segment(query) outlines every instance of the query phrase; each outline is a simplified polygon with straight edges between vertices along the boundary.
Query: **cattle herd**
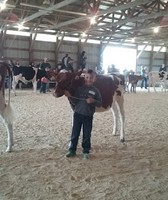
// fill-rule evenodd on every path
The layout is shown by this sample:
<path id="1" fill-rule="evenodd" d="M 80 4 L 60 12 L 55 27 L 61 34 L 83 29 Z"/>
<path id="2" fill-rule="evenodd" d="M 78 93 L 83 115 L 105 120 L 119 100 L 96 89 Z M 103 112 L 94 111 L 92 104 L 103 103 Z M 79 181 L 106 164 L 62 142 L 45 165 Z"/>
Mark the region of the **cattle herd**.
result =
<path id="1" fill-rule="evenodd" d="M 49 79 L 54 77 L 56 84 L 55 90 L 53 95 L 58 98 L 64 95 L 65 90 L 68 90 L 72 96 L 73 96 L 78 87 L 84 84 L 84 73 L 80 71 L 75 73 L 65 71 L 61 71 L 57 73 L 51 70 L 50 71 L 40 70 L 39 68 L 29 67 L 16 67 L 11 61 L 11 65 L 4 62 L 0 62 L 0 115 L 5 125 L 8 134 L 7 147 L 6 151 L 11 153 L 13 142 L 13 116 L 12 109 L 10 103 L 10 92 L 11 86 L 9 85 L 8 95 L 5 95 L 5 79 L 7 75 L 10 81 L 12 79 L 12 88 L 16 96 L 16 86 L 19 80 L 25 83 L 32 82 L 34 91 L 35 93 L 37 89 L 37 83 L 43 76 L 47 76 Z M 113 130 L 112 134 L 116 136 L 117 129 L 117 125 L 120 124 L 120 141 L 125 143 L 124 122 L 124 94 L 126 91 L 129 92 L 129 85 L 131 85 L 131 92 L 136 92 L 136 88 L 138 81 L 143 79 L 143 77 L 136 75 L 130 75 L 126 77 L 120 74 L 112 74 L 108 75 L 97 75 L 94 85 L 98 88 L 101 94 L 102 98 L 102 107 L 96 109 L 96 112 L 102 112 L 111 109 L 113 118 Z M 166 91 L 166 84 L 168 75 L 166 71 L 161 80 L 158 73 L 159 72 L 149 72 L 149 76 L 148 91 L 150 91 L 150 87 L 153 86 L 155 91 L 156 91 L 155 87 L 156 83 L 160 83 L 162 90 Z M 120 123 L 118 123 L 118 118 L 120 119 Z M 9 98 L 6 101 L 6 96 Z M 73 105 L 71 105 L 71 106 L 73 110 Z"/>

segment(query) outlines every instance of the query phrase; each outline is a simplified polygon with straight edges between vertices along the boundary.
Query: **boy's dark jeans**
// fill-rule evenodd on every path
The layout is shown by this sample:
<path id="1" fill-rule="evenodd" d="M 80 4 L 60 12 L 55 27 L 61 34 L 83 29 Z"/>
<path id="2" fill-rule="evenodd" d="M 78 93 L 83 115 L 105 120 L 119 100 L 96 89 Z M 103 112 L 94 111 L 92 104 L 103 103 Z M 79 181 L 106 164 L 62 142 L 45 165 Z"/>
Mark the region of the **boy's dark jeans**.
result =
<path id="1" fill-rule="evenodd" d="M 47 83 L 45 83 L 41 82 L 40 93 L 43 93 L 41 92 L 46 93 L 46 87 Z"/>
<path id="2" fill-rule="evenodd" d="M 92 128 L 93 116 L 88 116 L 82 115 L 78 113 L 74 113 L 73 121 L 73 125 L 71 137 L 71 141 L 69 149 L 71 151 L 76 151 L 79 137 L 80 135 L 81 128 L 83 125 L 83 134 L 82 143 L 83 153 L 89 153 L 91 146 L 91 134 Z"/>

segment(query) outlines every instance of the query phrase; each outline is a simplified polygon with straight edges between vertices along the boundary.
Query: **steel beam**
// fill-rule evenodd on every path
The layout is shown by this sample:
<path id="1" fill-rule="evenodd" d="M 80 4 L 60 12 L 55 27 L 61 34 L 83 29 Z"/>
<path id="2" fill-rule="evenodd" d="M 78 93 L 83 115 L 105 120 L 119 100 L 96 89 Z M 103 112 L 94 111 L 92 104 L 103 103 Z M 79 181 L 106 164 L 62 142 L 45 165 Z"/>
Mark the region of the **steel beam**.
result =
<path id="1" fill-rule="evenodd" d="M 96 14 L 96 16 L 100 16 L 106 14 L 115 12 L 119 10 L 122 10 L 127 9 L 131 7 L 134 7 L 139 5 L 148 3 L 152 1 L 155 1 L 153 0 L 137 0 L 123 5 L 121 5 L 107 9 L 108 10 L 101 11 Z M 54 26 L 51 26 L 47 27 L 47 29 L 55 29 L 60 28 L 64 26 L 65 26 L 79 22 L 87 20 L 92 17 L 94 16 L 91 14 L 84 17 L 81 17 L 67 21 L 61 23 Z M 46 30 L 46 28 L 44 29 L 41 30 Z"/>
<path id="2" fill-rule="evenodd" d="M 49 7 L 44 10 L 38 12 L 27 17 L 22 20 L 22 22 L 26 23 L 27 22 L 32 20 L 43 15 L 47 14 L 47 13 L 58 9 L 73 3 L 77 1 L 80 1 L 78 0 L 65 0 L 61 2 L 56 4 Z"/>

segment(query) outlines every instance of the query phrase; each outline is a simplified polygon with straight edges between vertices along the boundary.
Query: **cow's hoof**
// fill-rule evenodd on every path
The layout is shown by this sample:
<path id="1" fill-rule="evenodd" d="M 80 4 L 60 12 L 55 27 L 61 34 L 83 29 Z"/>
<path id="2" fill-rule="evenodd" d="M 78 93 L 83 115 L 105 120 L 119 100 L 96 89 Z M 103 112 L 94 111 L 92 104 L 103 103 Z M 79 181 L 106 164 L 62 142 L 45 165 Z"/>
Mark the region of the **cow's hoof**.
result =
<path id="1" fill-rule="evenodd" d="M 12 148 L 7 148 L 6 151 L 7 153 L 11 153 L 12 152 Z"/>
<path id="2" fill-rule="evenodd" d="M 125 138 L 121 139 L 120 138 L 120 142 L 124 143 L 125 142 Z"/>

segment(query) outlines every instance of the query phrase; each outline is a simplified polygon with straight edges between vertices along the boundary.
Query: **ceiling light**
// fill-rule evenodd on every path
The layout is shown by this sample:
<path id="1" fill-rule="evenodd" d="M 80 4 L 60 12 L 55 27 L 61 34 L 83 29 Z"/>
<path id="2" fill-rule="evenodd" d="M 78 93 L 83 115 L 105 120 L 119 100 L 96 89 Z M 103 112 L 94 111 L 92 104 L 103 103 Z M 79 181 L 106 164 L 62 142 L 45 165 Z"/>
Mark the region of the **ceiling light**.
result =
<path id="1" fill-rule="evenodd" d="M 90 21 L 90 22 L 92 25 L 96 23 L 96 16 L 95 16 L 91 18 Z"/>
<path id="2" fill-rule="evenodd" d="M 0 11 L 5 9 L 6 8 L 6 4 L 4 3 L 0 3 Z"/>
<path id="3" fill-rule="evenodd" d="M 18 26 L 18 31 L 22 30 L 23 28 L 24 30 L 23 22 L 19 24 L 18 24 L 17 28 Z"/>
<path id="4" fill-rule="evenodd" d="M 87 35 L 84 31 L 81 35 L 82 37 L 86 37 Z"/>
<path id="5" fill-rule="evenodd" d="M 133 44 L 135 42 L 135 38 L 132 38 L 131 41 Z"/>
<path id="6" fill-rule="evenodd" d="M 159 31 L 159 27 L 155 27 L 153 31 L 155 32 L 153 33 L 158 33 Z"/>

